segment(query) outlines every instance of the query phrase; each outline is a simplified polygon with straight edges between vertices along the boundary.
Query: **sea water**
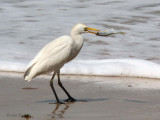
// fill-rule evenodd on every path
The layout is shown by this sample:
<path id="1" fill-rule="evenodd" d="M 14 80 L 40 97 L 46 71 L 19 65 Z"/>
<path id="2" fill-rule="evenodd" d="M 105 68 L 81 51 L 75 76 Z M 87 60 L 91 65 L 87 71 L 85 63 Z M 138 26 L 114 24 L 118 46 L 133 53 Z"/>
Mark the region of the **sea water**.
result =
<path id="1" fill-rule="evenodd" d="M 79 74 L 92 75 L 115 76 L 134 76 L 141 77 L 160 78 L 160 54 L 159 50 L 160 42 L 160 36 L 159 32 L 160 28 L 160 0 L 99 0 L 101 1 L 93 0 L 22 0 L 1 0 L 0 5 L 0 71 L 9 71 L 24 72 L 28 63 L 32 60 L 37 53 L 44 45 L 58 37 L 64 35 L 69 35 L 73 26 L 78 23 L 83 23 L 91 27 L 102 30 L 112 28 L 116 30 L 125 32 L 126 36 L 120 35 L 116 35 L 108 37 L 103 37 L 92 34 L 84 34 L 85 42 L 81 51 L 75 60 L 65 65 L 61 72 L 64 74 Z"/>

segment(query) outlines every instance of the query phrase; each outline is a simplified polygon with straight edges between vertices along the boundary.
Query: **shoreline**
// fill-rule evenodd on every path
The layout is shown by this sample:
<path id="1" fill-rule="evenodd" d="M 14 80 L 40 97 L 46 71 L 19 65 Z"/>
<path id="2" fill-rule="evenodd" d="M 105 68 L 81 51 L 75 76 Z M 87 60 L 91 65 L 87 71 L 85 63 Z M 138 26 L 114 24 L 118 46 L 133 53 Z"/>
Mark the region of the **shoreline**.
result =
<path id="1" fill-rule="evenodd" d="M 68 76 L 81 77 L 93 77 L 108 78 L 109 77 L 114 78 L 118 77 L 119 78 L 128 78 L 141 79 L 156 80 L 160 80 L 160 78 L 156 78 L 142 77 L 136 76 L 138 77 L 132 76 L 125 76 L 121 75 L 123 76 L 116 75 L 118 76 L 114 75 L 116 76 L 110 75 L 93 75 L 79 74 L 63 74 L 62 72 L 61 76 L 68 77 L 66 76 L 70 77 Z M 8 75 L 21 76 L 19 75 L 23 76 L 24 72 L 14 71 L 0 71 L 0 75 L 3 75 L 1 76 L 6 75 Z M 50 76 L 51 78 L 52 74 L 47 74 L 43 75 L 37 76 L 41 78 L 42 76 L 42 78 L 48 76 Z"/>

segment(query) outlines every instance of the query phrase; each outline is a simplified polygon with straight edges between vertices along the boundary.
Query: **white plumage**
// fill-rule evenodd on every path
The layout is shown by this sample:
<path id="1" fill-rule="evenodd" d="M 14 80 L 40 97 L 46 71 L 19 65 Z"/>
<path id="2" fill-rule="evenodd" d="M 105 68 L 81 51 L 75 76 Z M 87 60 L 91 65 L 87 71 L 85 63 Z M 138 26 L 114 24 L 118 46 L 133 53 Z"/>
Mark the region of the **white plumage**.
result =
<path id="1" fill-rule="evenodd" d="M 72 47 L 74 43 L 72 38 L 68 36 L 62 36 L 52 41 L 45 46 L 44 47 L 30 63 L 28 68 L 32 67 L 31 68 L 28 74 L 25 78 L 25 80 L 29 81 L 38 75 L 52 72 L 53 71 L 58 71 L 67 61 L 70 57 L 71 51 L 72 51 Z"/>
<path id="2" fill-rule="evenodd" d="M 54 93 L 58 103 L 60 102 L 56 93 L 53 86 L 52 87 L 54 77 L 57 73 L 58 76 L 58 82 L 60 86 L 65 92 L 69 98 L 70 101 L 76 100 L 71 97 L 62 85 L 60 81 L 60 76 L 59 78 L 60 70 L 64 64 L 70 61 L 77 56 L 83 45 L 84 40 L 81 34 L 84 33 L 92 33 L 96 34 L 94 31 L 100 31 L 96 29 L 90 28 L 83 24 L 76 24 L 71 31 L 71 36 L 62 36 L 52 41 L 42 48 L 42 49 L 30 63 L 24 75 L 24 79 L 29 82 L 30 81 L 35 77 L 42 74 L 49 73 L 54 71 L 53 77 L 52 78 L 50 82 L 51 87 Z M 94 30 L 92 31 L 90 31 L 88 30 Z"/>

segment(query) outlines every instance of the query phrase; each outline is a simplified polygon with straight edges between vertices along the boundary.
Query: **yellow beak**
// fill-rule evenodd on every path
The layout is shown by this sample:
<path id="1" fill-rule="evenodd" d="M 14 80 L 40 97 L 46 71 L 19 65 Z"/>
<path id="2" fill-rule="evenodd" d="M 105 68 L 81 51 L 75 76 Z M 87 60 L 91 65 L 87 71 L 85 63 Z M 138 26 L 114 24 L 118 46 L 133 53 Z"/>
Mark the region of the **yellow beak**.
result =
<path id="1" fill-rule="evenodd" d="M 95 32 L 92 31 L 100 31 L 100 30 L 92 28 L 87 28 L 87 29 L 89 33 L 98 34 Z M 93 30 L 91 31 L 88 30 Z"/>

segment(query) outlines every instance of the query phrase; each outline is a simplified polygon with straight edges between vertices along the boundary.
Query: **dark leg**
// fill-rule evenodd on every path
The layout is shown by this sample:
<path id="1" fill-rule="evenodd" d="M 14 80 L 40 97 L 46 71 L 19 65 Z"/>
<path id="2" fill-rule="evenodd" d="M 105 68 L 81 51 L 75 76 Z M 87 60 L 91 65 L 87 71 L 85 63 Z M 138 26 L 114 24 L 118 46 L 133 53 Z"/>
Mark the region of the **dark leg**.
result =
<path id="1" fill-rule="evenodd" d="M 73 102 L 77 100 L 72 97 L 71 96 L 63 86 L 60 80 L 60 71 L 57 73 L 58 77 L 58 83 L 60 87 L 61 87 L 68 97 L 68 99 L 64 101 L 69 102 Z"/>
<path id="2" fill-rule="evenodd" d="M 57 103 L 61 103 L 57 95 L 53 85 L 53 80 L 56 74 L 55 71 L 50 81 L 50 87 L 51 87 L 57 101 Z"/>

